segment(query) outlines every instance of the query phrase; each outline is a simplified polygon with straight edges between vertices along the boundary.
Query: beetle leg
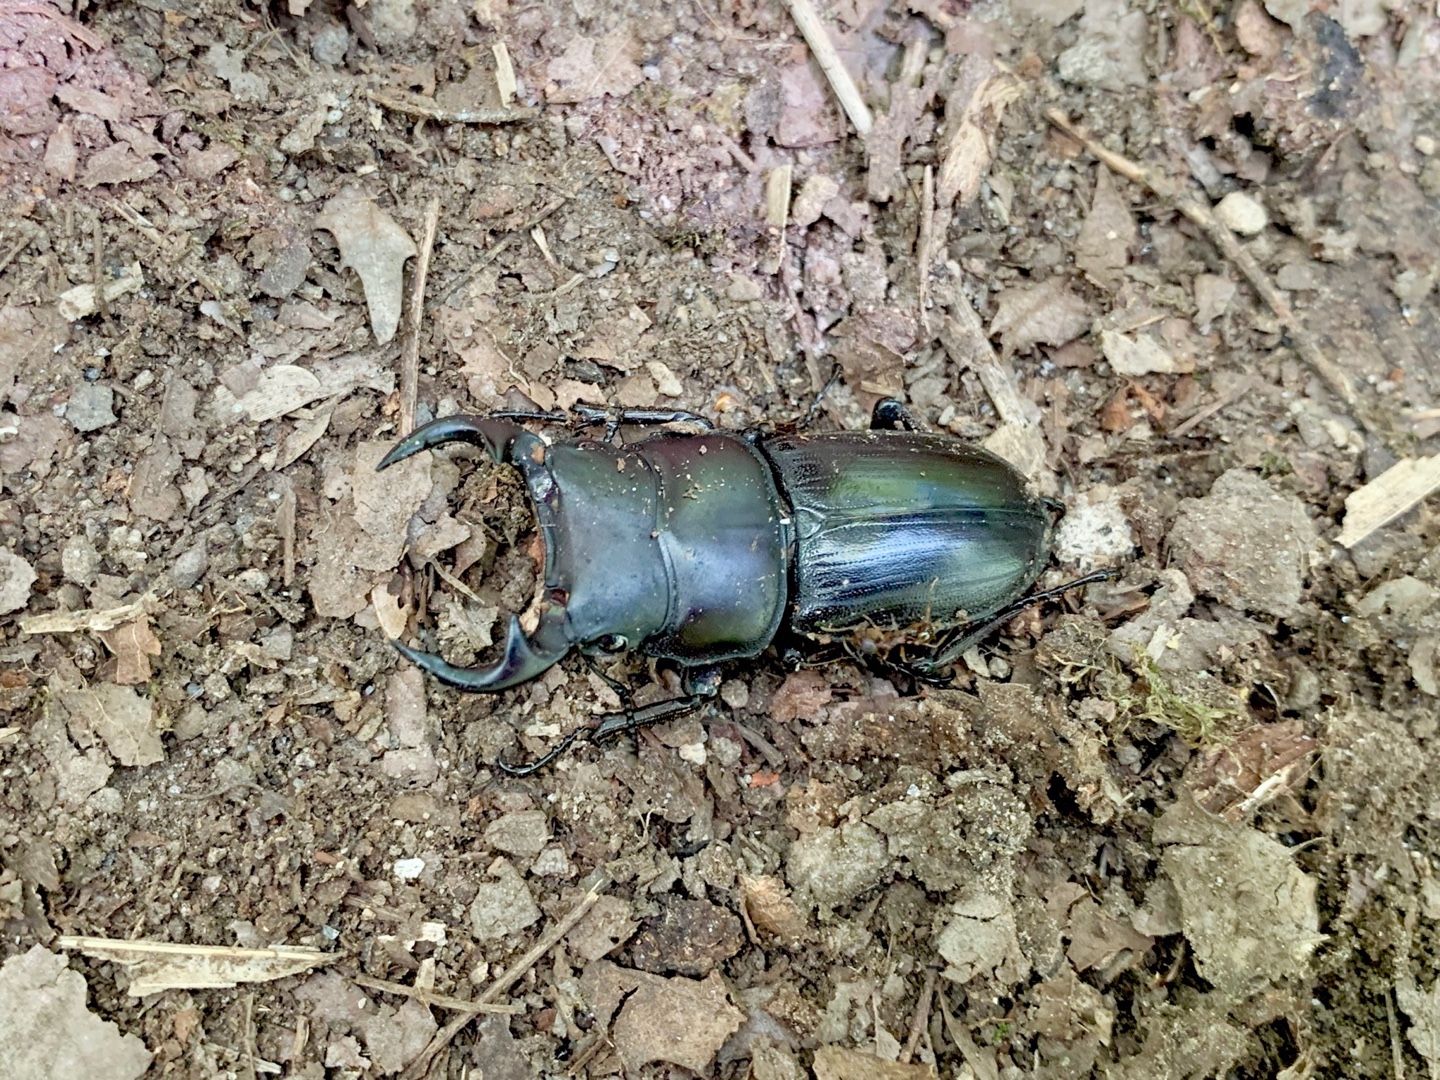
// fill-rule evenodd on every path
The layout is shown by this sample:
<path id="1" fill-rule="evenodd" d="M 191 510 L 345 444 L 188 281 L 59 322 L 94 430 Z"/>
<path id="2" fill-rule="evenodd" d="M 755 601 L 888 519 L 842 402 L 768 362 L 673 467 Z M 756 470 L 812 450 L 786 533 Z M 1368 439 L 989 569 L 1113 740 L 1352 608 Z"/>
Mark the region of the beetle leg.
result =
<path id="1" fill-rule="evenodd" d="M 675 423 L 685 423 L 694 425 L 708 431 L 714 429 L 714 424 L 701 414 L 686 410 L 628 408 L 610 409 L 576 403 L 570 409 L 577 423 L 583 426 L 605 426 L 604 441 L 612 442 L 622 425 L 648 426 Z"/>
<path id="2" fill-rule="evenodd" d="M 908 662 L 907 666 L 918 676 L 926 677 L 952 664 L 973 646 L 1025 610 L 1081 587 L 1113 579 L 1118 575 L 1115 570 L 1100 570 L 1061 585 L 1023 598 L 982 621 L 958 629 L 954 639 L 939 646 L 933 654 Z"/>
<path id="3" fill-rule="evenodd" d="M 719 682 L 718 673 L 709 670 L 686 678 L 686 696 L 656 702 L 636 709 L 600 715 L 586 725 L 572 731 L 540 757 L 522 765 L 513 765 L 499 758 L 494 765 L 511 776 L 528 776 L 548 765 L 581 739 L 596 744 L 608 741 L 622 734 L 663 721 L 686 715 L 702 707 L 717 695 Z"/>
<path id="4" fill-rule="evenodd" d="M 804 431 L 813 423 L 825 398 L 832 388 L 840 381 L 843 374 L 843 367 L 836 361 L 832 367 L 831 373 L 814 397 L 806 411 L 794 425 L 797 431 Z"/>
<path id="5" fill-rule="evenodd" d="M 908 408 L 898 399 L 887 397 L 877 401 L 872 411 L 871 430 L 901 430 L 913 432 L 919 430 L 919 425 Z"/>

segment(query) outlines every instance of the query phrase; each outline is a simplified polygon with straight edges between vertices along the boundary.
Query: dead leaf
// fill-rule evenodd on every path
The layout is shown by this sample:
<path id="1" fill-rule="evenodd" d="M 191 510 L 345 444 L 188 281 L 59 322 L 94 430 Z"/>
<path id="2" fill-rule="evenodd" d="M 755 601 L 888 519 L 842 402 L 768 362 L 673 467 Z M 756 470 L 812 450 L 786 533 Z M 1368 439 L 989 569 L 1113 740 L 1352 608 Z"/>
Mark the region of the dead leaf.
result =
<path id="1" fill-rule="evenodd" d="M 162 644 L 152 631 L 148 615 L 142 614 L 140 618 L 100 633 L 101 639 L 117 659 L 115 682 L 121 685 L 135 685 L 147 683 L 151 676 L 150 658 L 160 656 Z"/>
<path id="2" fill-rule="evenodd" d="M 1083 334 L 1090 327 L 1091 317 L 1085 301 L 1071 289 L 1061 276 L 1053 276 L 1038 284 L 1009 287 L 997 296 L 995 316 L 988 331 L 990 337 L 1000 337 L 1004 358 L 1024 351 L 1036 344 L 1063 345 Z"/>
<path id="3" fill-rule="evenodd" d="M 1261 832 L 1214 818 L 1186 797 L 1166 811 L 1155 827 L 1154 840 L 1165 847 L 1161 861 L 1180 898 L 1183 930 L 1193 949 L 1198 973 L 1226 995 L 1246 991 L 1259 983 L 1306 977 L 1310 969 L 1310 957 L 1326 936 L 1320 933 L 1315 879 L 1300 870 L 1288 848 Z"/>
<path id="4" fill-rule="evenodd" d="M 649 1062 L 663 1061 L 703 1075 L 726 1039 L 739 1028 L 746 1015 L 729 1002 L 727 986 L 716 972 L 701 982 L 678 975 L 669 979 L 627 971 L 639 983 L 633 994 L 627 999 L 611 1030 L 614 1043 L 624 1067 L 632 1073 Z"/>
<path id="5" fill-rule="evenodd" d="M 1416 1050 L 1429 1064 L 1432 1077 L 1440 1071 L 1440 977 L 1433 981 L 1428 991 L 1422 991 L 1411 978 L 1397 982 L 1395 989 L 1397 1003 L 1411 1021 L 1407 1037 Z"/>
<path id="6" fill-rule="evenodd" d="M 28 952 L 9 958 L 0 969 L 0 1045 L 6 1049 L 0 1071 L 13 1078 L 84 1077 L 88 1080 L 135 1080 L 147 1071 L 152 1056 L 138 1036 L 121 1034 L 115 1023 L 104 1021 L 88 1010 L 86 1003 L 88 988 L 83 976 L 68 968 L 66 959 L 35 944 Z"/>
<path id="7" fill-rule="evenodd" d="M 278 364 L 262 371 L 255 387 L 236 401 L 236 409 L 243 412 L 254 422 L 263 422 L 281 416 L 323 396 L 319 379 L 309 371 L 296 365 Z"/>
<path id="8" fill-rule="evenodd" d="M 150 700 L 129 687 L 106 684 L 96 687 L 84 687 L 63 694 L 65 708 L 73 718 L 84 718 L 121 765 L 132 767 L 154 764 L 164 759 L 163 747 L 153 723 L 153 708 Z"/>
<path id="9" fill-rule="evenodd" d="M 403 269 L 405 261 L 418 253 L 412 239 L 394 219 L 357 188 L 348 188 L 329 200 L 314 225 L 333 234 L 340 249 L 343 265 L 355 270 L 361 280 L 368 306 L 373 336 L 378 344 L 385 344 L 393 338 L 398 328 L 403 299 Z"/>
<path id="10" fill-rule="evenodd" d="M 905 1064 L 887 1060 L 856 1050 L 834 1046 L 818 1048 L 814 1056 L 813 1067 L 815 1080 L 932 1080 L 936 1075 L 934 1067 L 928 1064 Z"/>
<path id="11" fill-rule="evenodd" d="M 1113 330 L 1106 330 L 1101 332 L 1101 348 L 1106 359 L 1117 374 L 1133 377 L 1156 373 L 1175 373 L 1190 370 L 1191 365 L 1175 357 L 1153 338 L 1143 333 L 1131 337 Z"/>
<path id="12" fill-rule="evenodd" d="M 1098 170 L 1091 207 L 1075 243 L 1075 265 L 1099 286 L 1114 291 L 1124 282 L 1124 268 L 1128 265 L 1131 250 L 1137 239 L 1137 227 L 1128 205 L 1118 192 L 1111 171 L 1102 165 Z"/>
<path id="13" fill-rule="evenodd" d="M 624 97 L 643 81 L 644 75 L 634 61 L 635 44 L 630 34 L 623 29 L 618 29 L 600 39 L 576 36 L 561 56 L 551 60 L 547 68 L 547 78 L 557 85 L 547 90 L 547 100 L 555 104 L 577 103 L 601 96 Z"/>
<path id="14" fill-rule="evenodd" d="M 128 991 L 132 996 L 143 997 L 175 989 L 231 988 L 243 983 L 266 982 L 292 975 L 337 959 L 339 955 L 310 948 L 279 945 L 259 949 L 77 936 L 61 936 L 57 940 L 60 947 L 77 950 L 90 957 L 114 963 L 128 969 L 131 979 Z"/>
<path id="15" fill-rule="evenodd" d="M 0 551 L 0 615 L 22 609 L 27 605 L 30 591 L 38 576 L 28 562 L 13 552 L 6 549 Z"/>

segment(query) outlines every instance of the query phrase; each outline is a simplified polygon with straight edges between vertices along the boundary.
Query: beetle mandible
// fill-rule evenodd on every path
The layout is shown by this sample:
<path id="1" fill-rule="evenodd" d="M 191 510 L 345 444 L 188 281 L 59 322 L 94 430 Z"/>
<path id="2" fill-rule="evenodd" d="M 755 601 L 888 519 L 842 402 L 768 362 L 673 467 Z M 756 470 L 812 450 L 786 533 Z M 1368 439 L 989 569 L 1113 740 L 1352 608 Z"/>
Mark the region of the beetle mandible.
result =
<path id="1" fill-rule="evenodd" d="M 525 766 L 496 763 L 510 774 L 525 775 L 549 763 L 582 735 L 595 742 L 694 710 L 717 692 L 719 664 L 760 655 L 783 631 L 804 638 L 843 636 L 877 626 L 903 635 L 922 625 L 939 635 L 895 665 L 927 680 L 1024 607 L 1110 575 L 1105 571 L 1021 600 L 1044 568 L 1059 504 L 1036 496 L 1016 470 L 995 455 L 954 438 L 919 432 L 901 402 L 884 398 L 875 406 L 869 431 L 820 433 L 721 432 L 700 414 L 679 410 L 607 410 L 578 405 L 568 416 L 582 426 L 606 425 L 603 438 L 547 442 L 520 422 L 567 420 L 567 414 L 515 411 L 436 419 L 400 440 L 376 466 L 381 470 L 416 453 L 454 441 L 479 445 L 494 462 L 513 465 L 523 477 L 544 543 L 543 588 L 529 635 L 512 613 L 498 662 L 467 669 L 395 641 L 399 652 L 445 683 L 471 691 L 501 691 L 537 677 L 576 648 L 589 655 L 630 650 L 680 666 L 683 696 L 598 717 Z M 688 423 L 696 432 L 658 431 L 628 445 L 616 441 L 619 425 Z"/>

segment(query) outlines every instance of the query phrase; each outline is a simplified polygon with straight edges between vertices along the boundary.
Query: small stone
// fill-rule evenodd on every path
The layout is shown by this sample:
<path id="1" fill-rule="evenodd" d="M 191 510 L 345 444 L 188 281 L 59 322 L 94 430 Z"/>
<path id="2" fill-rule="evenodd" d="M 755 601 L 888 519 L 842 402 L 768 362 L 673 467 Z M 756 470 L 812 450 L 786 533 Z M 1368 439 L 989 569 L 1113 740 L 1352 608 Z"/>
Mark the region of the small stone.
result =
<path id="1" fill-rule="evenodd" d="M 815 175 L 806 179 L 792 205 L 790 216 L 792 223 L 805 228 L 817 221 L 823 212 L 825 205 L 839 193 L 839 185 L 833 178 L 823 175 Z"/>
<path id="2" fill-rule="evenodd" d="M 113 411 L 114 393 L 111 387 L 96 383 L 84 383 L 72 391 L 66 411 L 66 418 L 78 432 L 85 433 L 99 429 L 116 422 L 117 418 Z"/>
<path id="3" fill-rule="evenodd" d="M 393 864 L 393 871 L 396 877 L 403 881 L 409 881 L 418 879 L 425 869 L 425 863 L 423 859 L 418 858 L 396 859 Z"/>
<path id="4" fill-rule="evenodd" d="M 546 814 L 541 810 L 529 810 L 505 814 L 489 825 L 485 832 L 485 840 L 489 845 L 508 854 L 525 857 L 537 856 L 549 842 L 550 836 Z"/>
<path id="5" fill-rule="evenodd" d="M 760 299 L 763 294 L 761 284 L 752 278 L 746 276 L 736 275 L 732 279 L 726 291 L 726 295 L 729 300 L 739 303 L 750 302 Z"/>
<path id="6" fill-rule="evenodd" d="M 205 543 L 201 542 L 182 553 L 174 562 L 170 571 L 170 577 L 175 586 L 182 590 L 193 588 L 204 576 L 208 568 L 208 555 Z"/>
<path id="7" fill-rule="evenodd" d="M 338 65 L 342 62 L 349 45 L 349 31 L 338 22 L 330 22 L 317 31 L 311 41 L 311 55 L 316 62 L 330 66 Z"/>
<path id="8" fill-rule="evenodd" d="M 1224 197 L 1215 208 L 1215 213 L 1221 222 L 1237 234 L 1244 236 L 1254 236 L 1264 230 L 1268 223 L 1268 215 L 1263 205 L 1252 197 L 1241 192 L 1232 192 Z"/>
<path id="9" fill-rule="evenodd" d="M 508 860 L 496 859 L 486 871 L 498 880 L 480 885 L 470 909 L 470 918 L 474 937 L 483 941 L 510 937 L 539 920 L 542 914 L 523 878 Z"/>
<path id="10" fill-rule="evenodd" d="M 679 380 L 667 365 L 659 361 L 646 361 L 646 367 L 655 383 L 658 391 L 661 395 L 674 398 L 680 398 L 684 396 L 684 388 Z"/>
<path id="11" fill-rule="evenodd" d="M 723 682 L 719 689 L 719 695 L 722 701 L 729 707 L 736 710 L 745 708 L 749 702 L 750 695 L 748 686 L 740 679 L 730 679 Z"/>
<path id="12" fill-rule="evenodd" d="M 62 548 L 61 557 L 62 572 L 67 579 L 86 588 L 93 583 L 101 565 L 100 557 L 92 541 L 84 533 L 76 533 L 69 537 Z"/>
<path id="13" fill-rule="evenodd" d="M 26 605 L 32 587 L 37 577 L 31 565 L 19 556 L 7 550 L 0 550 L 0 615 L 21 609 Z"/>
<path id="14" fill-rule="evenodd" d="M 1434 155 L 1440 146 L 1435 138 L 1429 135 L 1422 134 L 1416 136 L 1414 140 L 1415 149 L 1421 154 L 1428 157 Z"/>

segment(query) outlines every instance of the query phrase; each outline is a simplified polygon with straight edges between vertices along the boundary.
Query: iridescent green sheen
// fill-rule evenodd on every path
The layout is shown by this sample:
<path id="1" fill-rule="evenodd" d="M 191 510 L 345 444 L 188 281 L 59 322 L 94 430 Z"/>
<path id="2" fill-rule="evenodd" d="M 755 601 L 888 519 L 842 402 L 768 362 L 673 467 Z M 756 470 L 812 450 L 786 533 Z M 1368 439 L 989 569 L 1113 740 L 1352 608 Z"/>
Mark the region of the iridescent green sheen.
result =
<path id="1" fill-rule="evenodd" d="M 789 625 L 800 633 L 828 632 L 868 625 L 899 629 L 920 625 L 953 626 L 984 618 L 1020 597 L 1041 573 L 1049 548 L 1050 515 L 1013 468 L 985 450 L 944 437 L 897 431 L 781 436 L 763 441 L 760 448 L 773 465 L 794 516 L 796 574 Z"/>

